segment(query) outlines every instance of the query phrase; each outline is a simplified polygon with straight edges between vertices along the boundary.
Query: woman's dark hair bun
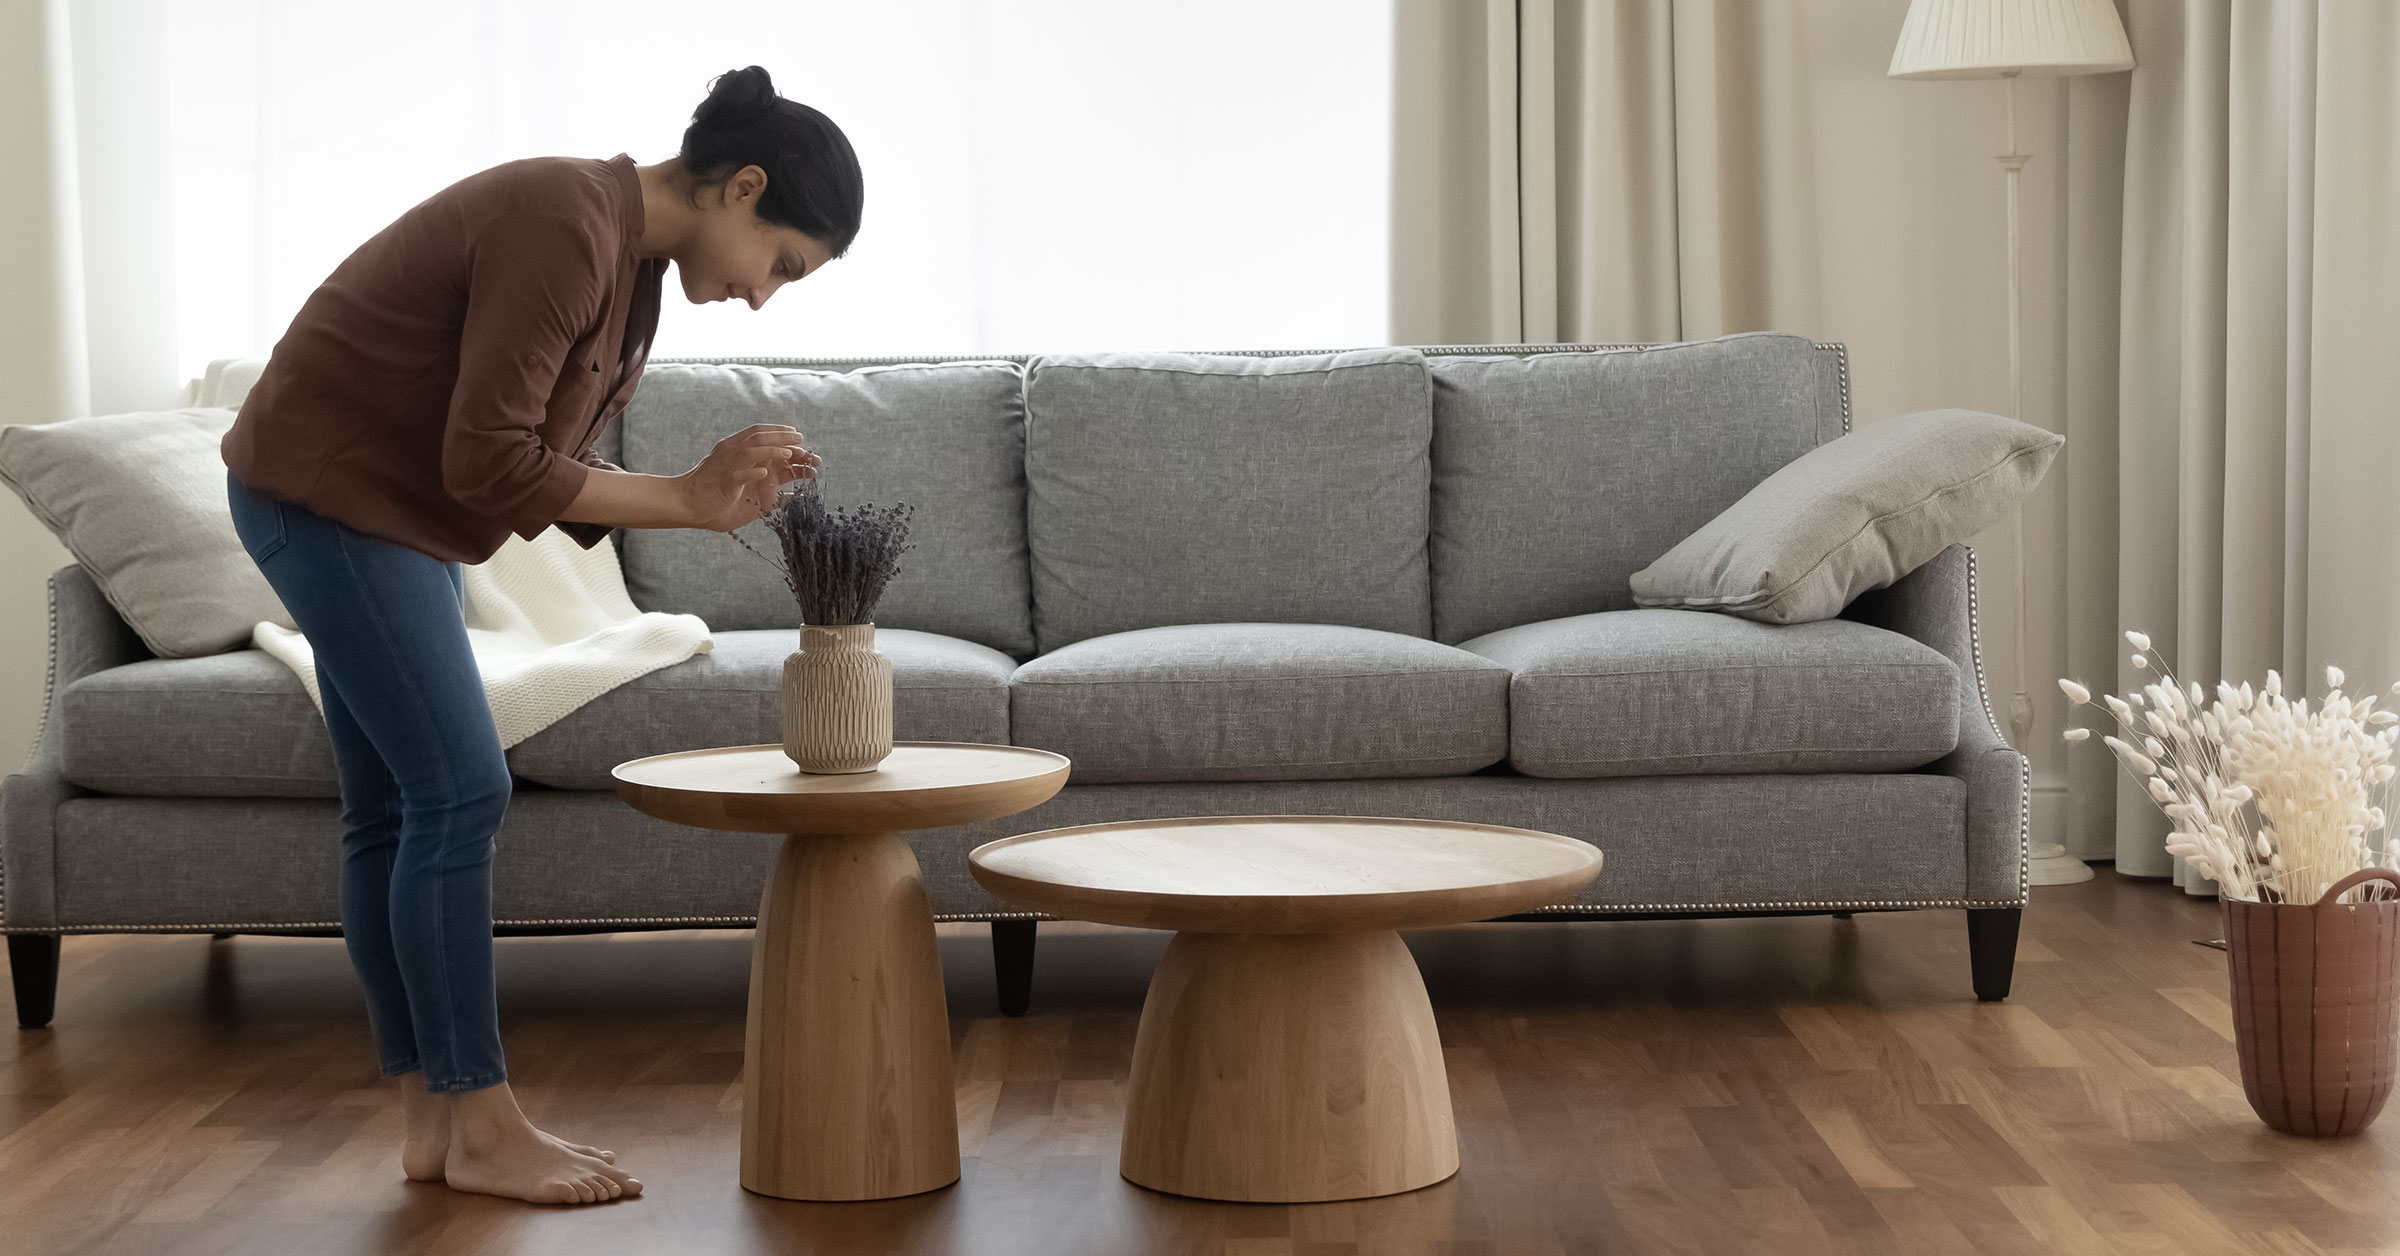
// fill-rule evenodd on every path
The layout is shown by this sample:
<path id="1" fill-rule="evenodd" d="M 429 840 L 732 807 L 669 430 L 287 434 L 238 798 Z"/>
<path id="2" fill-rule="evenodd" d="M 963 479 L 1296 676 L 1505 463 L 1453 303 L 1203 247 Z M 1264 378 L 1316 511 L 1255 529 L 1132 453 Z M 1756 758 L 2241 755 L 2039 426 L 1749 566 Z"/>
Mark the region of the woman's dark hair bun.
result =
<path id="1" fill-rule="evenodd" d="M 858 233 L 863 206 L 863 177 L 857 157 L 845 133 L 820 111 L 777 94 L 767 69 L 753 65 L 718 75 L 684 132 L 679 156 L 691 178 L 704 185 L 720 182 L 747 166 L 759 166 L 769 178 L 757 212 L 763 221 L 798 230 L 825 243 L 834 257 L 843 256 Z"/>
<path id="2" fill-rule="evenodd" d="M 709 95 L 694 112 L 694 122 L 716 129 L 728 129 L 745 125 L 770 111 L 779 99 L 769 73 L 763 66 L 751 66 L 727 72 L 713 81 Z"/>

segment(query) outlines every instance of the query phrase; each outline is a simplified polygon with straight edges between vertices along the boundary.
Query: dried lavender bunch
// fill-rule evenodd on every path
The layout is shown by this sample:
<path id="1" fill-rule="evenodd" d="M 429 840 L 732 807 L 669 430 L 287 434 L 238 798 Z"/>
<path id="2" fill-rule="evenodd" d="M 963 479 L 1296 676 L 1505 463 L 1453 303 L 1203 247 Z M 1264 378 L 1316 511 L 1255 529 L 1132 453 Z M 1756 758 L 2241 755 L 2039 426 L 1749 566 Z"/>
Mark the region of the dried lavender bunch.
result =
<path id="1" fill-rule="evenodd" d="M 783 485 L 763 519 L 780 539 L 783 558 L 780 568 L 797 601 L 805 624 L 828 626 L 866 624 L 889 581 L 900 572 L 899 557 L 914 546 L 905 542 L 914 507 L 905 503 L 887 507 L 826 508 L 815 477 L 805 477 Z"/>

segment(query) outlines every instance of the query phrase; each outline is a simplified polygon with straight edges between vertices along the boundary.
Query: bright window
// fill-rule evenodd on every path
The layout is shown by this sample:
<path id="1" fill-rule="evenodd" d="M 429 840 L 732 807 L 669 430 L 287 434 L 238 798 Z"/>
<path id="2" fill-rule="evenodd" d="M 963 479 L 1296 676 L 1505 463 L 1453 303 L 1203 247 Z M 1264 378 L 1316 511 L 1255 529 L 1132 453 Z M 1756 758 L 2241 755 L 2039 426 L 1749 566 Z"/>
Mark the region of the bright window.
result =
<path id="1" fill-rule="evenodd" d="M 191 377 L 213 358 L 267 353 L 311 290 L 360 242 L 446 184 L 511 158 L 552 154 L 666 160 L 714 74 L 752 62 L 768 68 L 782 94 L 822 109 L 849 133 L 867 172 L 867 216 L 851 255 L 753 311 L 738 303 L 690 306 L 669 274 L 654 356 L 813 356 L 1180 348 L 1335 347 L 1386 341 L 1391 0 L 1224 0 L 1206 5 L 1124 0 L 929 0 L 921 2 L 632 4 L 619 1 L 441 0 L 373 7 L 308 0 L 179 0 L 169 5 L 178 364 Z"/>

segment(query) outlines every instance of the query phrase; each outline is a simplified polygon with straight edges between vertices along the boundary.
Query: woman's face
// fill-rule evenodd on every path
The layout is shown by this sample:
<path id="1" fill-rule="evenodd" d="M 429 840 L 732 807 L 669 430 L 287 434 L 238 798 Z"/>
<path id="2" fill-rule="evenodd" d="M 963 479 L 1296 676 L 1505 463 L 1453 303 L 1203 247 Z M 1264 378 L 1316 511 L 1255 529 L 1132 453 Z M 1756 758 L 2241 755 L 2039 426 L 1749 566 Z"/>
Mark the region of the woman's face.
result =
<path id="1" fill-rule="evenodd" d="M 689 301 L 696 304 L 737 298 L 758 310 L 785 283 L 814 273 L 831 258 L 827 244 L 798 230 L 766 223 L 758 217 L 757 208 L 768 180 L 763 168 L 750 164 L 735 173 L 719 188 L 698 191 L 697 226 L 689 247 L 677 257 L 678 276 Z"/>

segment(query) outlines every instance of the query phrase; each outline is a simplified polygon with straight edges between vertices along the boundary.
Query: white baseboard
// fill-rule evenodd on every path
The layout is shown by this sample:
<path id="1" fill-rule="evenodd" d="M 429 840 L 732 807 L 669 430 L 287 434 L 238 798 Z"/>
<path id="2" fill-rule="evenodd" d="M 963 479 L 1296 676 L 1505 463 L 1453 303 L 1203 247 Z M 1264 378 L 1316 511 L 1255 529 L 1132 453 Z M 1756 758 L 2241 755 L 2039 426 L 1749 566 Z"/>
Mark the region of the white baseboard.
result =
<path id="1" fill-rule="evenodd" d="M 2030 782 L 2029 841 L 2035 845 L 2056 842 L 2067 846 L 2070 854 L 2085 860 L 2114 858 L 2115 850 L 2081 849 L 2069 837 L 2067 801 L 2067 777 L 2062 773 L 2036 773 Z"/>
<path id="2" fill-rule="evenodd" d="M 2036 846 L 2049 841 L 2066 844 L 2066 773 L 2033 773 L 2033 813 L 2028 818 L 2028 837 Z M 2086 857 L 2081 851 L 2070 848 L 2065 852 L 2078 857 Z"/>

